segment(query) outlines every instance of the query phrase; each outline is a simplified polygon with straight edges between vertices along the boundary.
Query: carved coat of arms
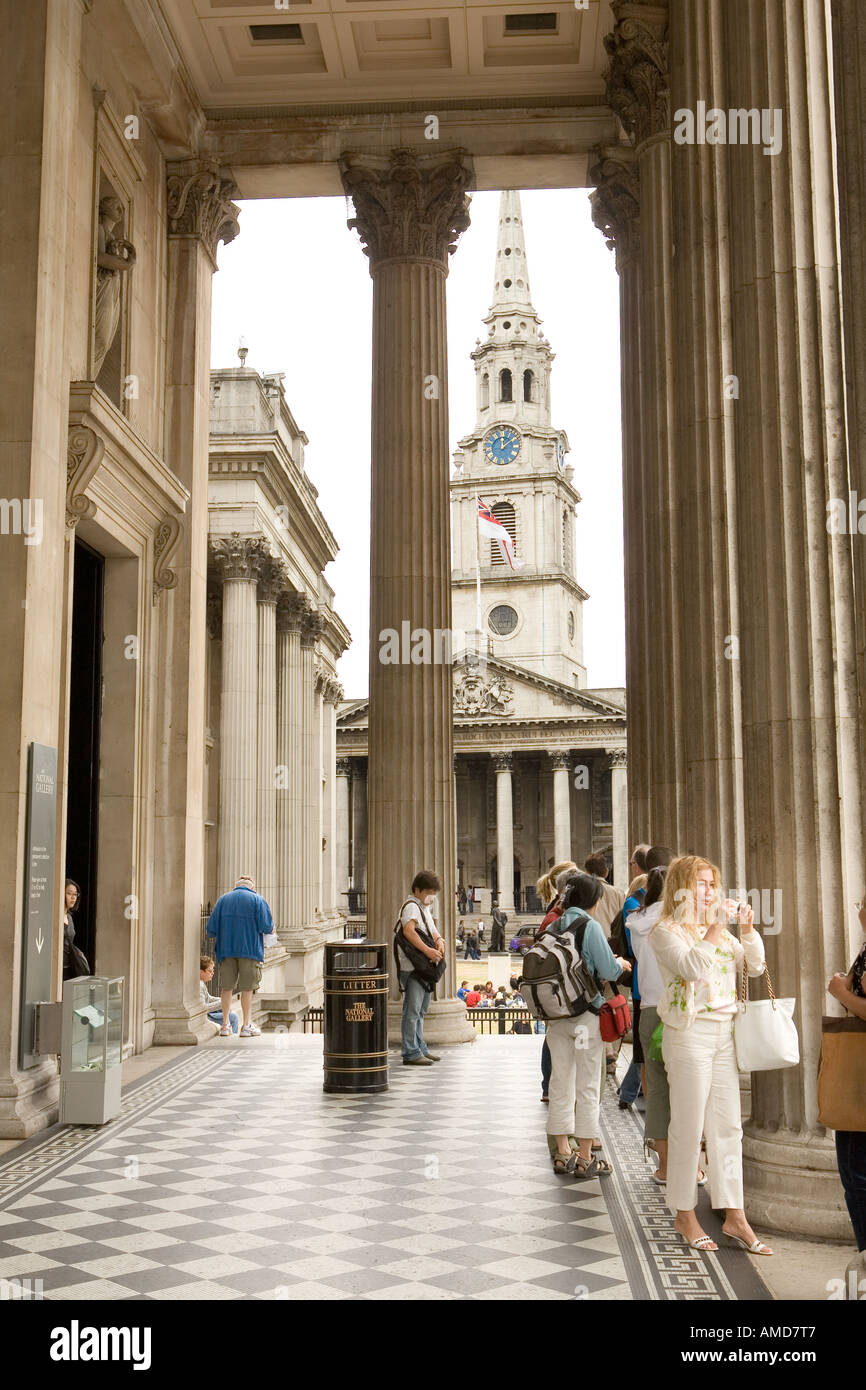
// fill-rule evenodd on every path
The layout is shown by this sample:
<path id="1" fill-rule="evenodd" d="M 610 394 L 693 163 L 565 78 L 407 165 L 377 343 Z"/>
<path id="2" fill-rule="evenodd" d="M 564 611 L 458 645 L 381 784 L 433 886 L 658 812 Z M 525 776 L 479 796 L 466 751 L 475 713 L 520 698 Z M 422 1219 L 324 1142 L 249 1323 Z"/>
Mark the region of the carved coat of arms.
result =
<path id="1" fill-rule="evenodd" d="M 495 675 L 486 681 L 477 671 L 468 670 L 455 681 L 454 696 L 454 712 L 473 717 L 484 714 L 507 715 L 512 713 L 513 693 L 511 686 L 501 676 Z"/>

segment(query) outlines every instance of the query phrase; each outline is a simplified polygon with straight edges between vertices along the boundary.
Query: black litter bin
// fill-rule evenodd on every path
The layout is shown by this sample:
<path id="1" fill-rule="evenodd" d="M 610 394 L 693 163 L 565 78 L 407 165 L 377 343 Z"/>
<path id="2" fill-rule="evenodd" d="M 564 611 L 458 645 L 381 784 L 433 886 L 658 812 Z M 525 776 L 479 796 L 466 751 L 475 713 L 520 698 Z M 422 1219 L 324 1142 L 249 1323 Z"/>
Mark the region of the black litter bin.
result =
<path id="1" fill-rule="evenodd" d="M 324 1092 L 329 1093 L 372 1093 L 388 1090 L 387 1013 L 389 988 L 386 944 L 345 941 L 325 944 L 324 1017 Z"/>

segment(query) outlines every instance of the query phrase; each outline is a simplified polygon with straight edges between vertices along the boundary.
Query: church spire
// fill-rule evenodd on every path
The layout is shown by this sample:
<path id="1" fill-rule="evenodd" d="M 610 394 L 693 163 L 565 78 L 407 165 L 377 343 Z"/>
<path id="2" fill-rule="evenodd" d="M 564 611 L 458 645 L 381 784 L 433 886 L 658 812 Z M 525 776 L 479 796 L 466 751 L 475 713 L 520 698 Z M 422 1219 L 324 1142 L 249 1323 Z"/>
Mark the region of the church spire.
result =
<path id="1" fill-rule="evenodd" d="M 494 291 L 490 310 L 491 314 L 499 310 L 530 312 L 537 318 L 531 302 L 528 270 L 520 196 L 518 191 L 503 191 L 500 198 L 499 221 L 494 276 Z"/>

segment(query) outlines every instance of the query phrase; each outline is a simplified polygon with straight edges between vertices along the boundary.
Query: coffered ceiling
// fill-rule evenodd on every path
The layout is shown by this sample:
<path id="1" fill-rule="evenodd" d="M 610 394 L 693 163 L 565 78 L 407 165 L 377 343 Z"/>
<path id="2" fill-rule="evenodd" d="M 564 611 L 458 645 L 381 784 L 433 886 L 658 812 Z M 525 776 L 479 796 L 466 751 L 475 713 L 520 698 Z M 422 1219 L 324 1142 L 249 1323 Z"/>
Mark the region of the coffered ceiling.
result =
<path id="1" fill-rule="evenodd" d="M 209 115 L 262 111 L 275 113 L 344 105 L 359 107 L 411 102 L 478 102 L 507 106 L 535 102 L 598 105 L 604 101 L 602 74 L 607 62 L 601 39 L 614 25 L 607 0 L 588 0 L 586 9 L 571 0 L 389 0 L 235 0 L 160 0 L 160 5 L 202 106 Z"/>

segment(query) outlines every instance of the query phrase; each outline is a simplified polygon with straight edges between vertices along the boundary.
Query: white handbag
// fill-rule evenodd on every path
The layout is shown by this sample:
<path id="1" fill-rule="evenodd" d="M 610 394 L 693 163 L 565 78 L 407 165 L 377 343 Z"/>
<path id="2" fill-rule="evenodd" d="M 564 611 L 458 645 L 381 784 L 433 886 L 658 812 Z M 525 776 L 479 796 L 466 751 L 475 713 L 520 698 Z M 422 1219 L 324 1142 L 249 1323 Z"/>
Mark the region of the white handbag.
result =
<path id="1" fill-rule="evenodd" d="M 774 995 L 768 969 L 765 964 L 765 974 L 769 996 L 767 1000 L 749 1001 L 746 964 L 744 960 L 740 1000 L 733 1026 L 733 1037 L 738 1069 L 742 1072 L 766 1071 L 797 1065 L 800 1059 L 799 1040 L 793 1016 L 796 1001 L 792 998 L 778 999 Z"/>

